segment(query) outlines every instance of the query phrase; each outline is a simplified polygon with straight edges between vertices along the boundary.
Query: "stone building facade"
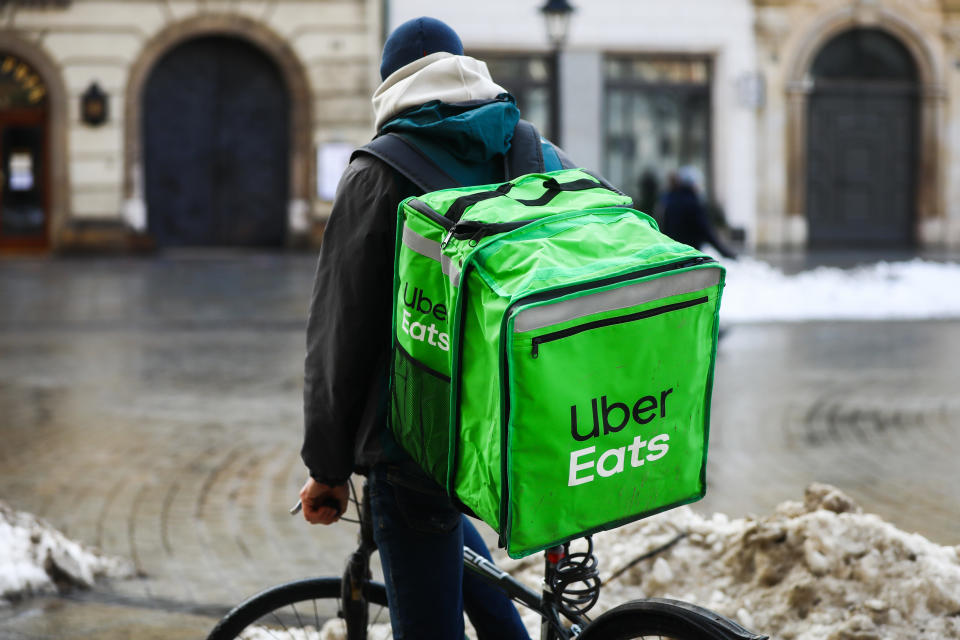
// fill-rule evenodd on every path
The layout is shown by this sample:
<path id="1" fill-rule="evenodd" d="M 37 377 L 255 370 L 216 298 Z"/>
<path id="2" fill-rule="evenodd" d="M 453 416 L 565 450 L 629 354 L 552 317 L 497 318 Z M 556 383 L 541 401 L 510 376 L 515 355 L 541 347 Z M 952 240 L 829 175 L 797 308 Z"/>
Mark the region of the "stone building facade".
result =
<path id="1" fill-rule="evenodd" d="M 874 237 L 881 244 L 960 248 L 960 83 L 960 2 L 945 0 L 754 0 L 758 64 L 768 88 L 766 104 L 758 113 L 758 178 L 756 238 L 760 244 L 796 247 L 854 243 L 851 235 Z M 830 224 L 841 227 L 839 238 L 830 238 Z"/>
<path id="2" fill-rule="evenodd" d="M 372 135 L 371 93 L 378 84 L 377 63 L 384 31 L 413 16 L 434 14 L 459 30 L 468 52 L 488 61 L 496 79 L 516 95 L 526 116 L 555 137 L 580 164 L 600 170 L 653 212 L 673 170 L 688 164 L 700 170 L 704 193 L 749 246 L 762 248 L 875 247 L 960 248 L 960 0 L 680 0 L 658 3 L 599 0 L 576 2 L 567 44 L 555 59 L 539 11 L 542 0 L 459 3 L 425 0 L 0 0 L 0 252 L 30 248 L 45 250 L 197 245 L 282 246 L 317 242 L 346 152 Z"/>
<path id="3" fill-rule="evenodd" d="M 0 3 L 0 147 L 5 181 L 0 197 L 0 252 L 23 249 L 118 248 L 161 245 L 225 245 L 282 246 L 304 241 L 318 232 L 329 209 L 329 185 L 322 185 L 325 162 L 342 162 L 343 150 L 369 139 L 371 127 L 370 94 L 378 82 L 376 70 L 381 43 L 381 0 L 13 0 Z"/>

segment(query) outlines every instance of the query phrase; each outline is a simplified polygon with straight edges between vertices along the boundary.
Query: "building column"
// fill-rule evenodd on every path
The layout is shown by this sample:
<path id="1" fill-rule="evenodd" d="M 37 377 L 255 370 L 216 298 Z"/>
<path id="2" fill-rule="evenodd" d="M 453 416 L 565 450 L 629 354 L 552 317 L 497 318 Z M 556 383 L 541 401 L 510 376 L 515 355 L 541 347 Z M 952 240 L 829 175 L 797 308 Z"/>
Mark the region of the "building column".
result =
<path id="1" fill-rule="evenodd" d="M 603 157 L 604 137 L 602 125 L 603 94 L 604 90 L 603 73 L 603 54 L 598 51 L 574 51 L 562 51 L 560 60 L 561 78 L 560 112 L 561 120 L 559 124 L 564 149 L 576 165 L 603 173 Z"/>

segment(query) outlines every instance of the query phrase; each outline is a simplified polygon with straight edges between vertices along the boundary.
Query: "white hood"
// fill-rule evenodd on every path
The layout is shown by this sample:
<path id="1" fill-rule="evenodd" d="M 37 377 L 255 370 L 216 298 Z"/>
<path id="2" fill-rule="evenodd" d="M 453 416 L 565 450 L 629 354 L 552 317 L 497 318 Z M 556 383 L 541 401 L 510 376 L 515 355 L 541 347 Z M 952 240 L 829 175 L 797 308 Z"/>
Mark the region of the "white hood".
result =
<path id="1" fill-rule="evenodd" d="M 458 56 L 444 52 L 437 52 L 416 60 L 392 73 L 375 91 L 372 99 L 377 131 L 393 117 L 405 110 L 435 100 L 447 103 L 454 103 L 472 100 L 491 99 L 507 91 L 491 79 L 486 63 L 467 56 Z"/>

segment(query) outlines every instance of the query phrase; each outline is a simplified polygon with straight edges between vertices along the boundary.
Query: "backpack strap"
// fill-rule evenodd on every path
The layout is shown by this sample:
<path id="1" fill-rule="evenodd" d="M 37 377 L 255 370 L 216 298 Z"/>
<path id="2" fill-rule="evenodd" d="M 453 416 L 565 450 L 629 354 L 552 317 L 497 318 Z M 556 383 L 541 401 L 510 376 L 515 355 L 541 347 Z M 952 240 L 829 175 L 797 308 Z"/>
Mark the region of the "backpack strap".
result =
<path id="1" fill-rule="evenodd" d="M 545 166 L 540 134 L 532 123 L 521 119 L 515 127 L 514 134 L 506 158 L 506 180 L 530 173 L 543 173 Z"/>
<path id="2" fill-rule="evenodd" d="M 364 154 L 376 157 L 413 183 L 425 193 L 438 190 L 462 186 L 412 143 L 399 134 L 387 133 L 356 149 L 351 156 L 351 161 L 358 156 Z"/>

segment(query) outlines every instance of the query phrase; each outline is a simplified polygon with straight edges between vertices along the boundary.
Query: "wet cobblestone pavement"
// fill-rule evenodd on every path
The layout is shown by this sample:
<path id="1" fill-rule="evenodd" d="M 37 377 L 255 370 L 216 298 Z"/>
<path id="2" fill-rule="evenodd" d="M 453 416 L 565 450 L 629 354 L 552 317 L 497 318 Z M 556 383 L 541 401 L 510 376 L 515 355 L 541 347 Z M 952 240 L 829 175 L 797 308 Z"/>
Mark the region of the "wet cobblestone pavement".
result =
<path id="1" fill-rule="evenodd" d="M 132 559 L 142 577 L 102 585 L 91 592 L 34 600 L 0 612 L 0 638 L 202 638 L 218 614 L 247 595 L 273 583 L 315 574 L 338 573 L 356 535 L 353 526 L 309 527 L 286 513 L 305 474 L 298 457 L 304 321 L 314 265 L 314 256 L 200 252 L 147 259 L 0 260 L 0 499 L 44 518 L 77 540 Z M 696 507 L 737 515 L 766 512 L 783 499 L 799 499 L 804 486 L 813 479 L 835 484 L 882 517 L 945 544 L 960 544 L 960 483 L 958 477 L 960 322 L 826 323 L 733 326 L 721 344 L 714 395 L 708 497 Z"/>

